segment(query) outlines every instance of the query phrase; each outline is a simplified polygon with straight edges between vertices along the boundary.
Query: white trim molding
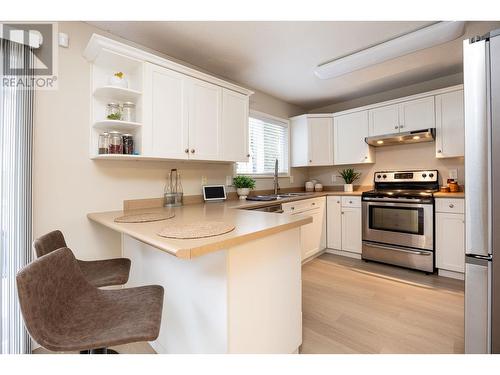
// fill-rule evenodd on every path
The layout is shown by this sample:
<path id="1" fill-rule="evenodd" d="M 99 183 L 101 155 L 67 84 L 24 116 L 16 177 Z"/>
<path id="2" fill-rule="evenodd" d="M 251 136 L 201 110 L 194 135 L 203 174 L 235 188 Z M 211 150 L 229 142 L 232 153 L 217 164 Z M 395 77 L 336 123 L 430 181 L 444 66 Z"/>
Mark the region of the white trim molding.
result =
<path id="1" fill-rule="evenodd" d="M 94 62 L 102 50 L 106 50 L 126 56 L 137 60 L 144 61 L 161 66 L 186 75 L 217 85 L 248 96 L 252 95 L 255 92 L 229 82 L 180 64 L 162 57 L 114 40 L 95 33 L 91 37 L 83 55 L 89 62 Z"/>

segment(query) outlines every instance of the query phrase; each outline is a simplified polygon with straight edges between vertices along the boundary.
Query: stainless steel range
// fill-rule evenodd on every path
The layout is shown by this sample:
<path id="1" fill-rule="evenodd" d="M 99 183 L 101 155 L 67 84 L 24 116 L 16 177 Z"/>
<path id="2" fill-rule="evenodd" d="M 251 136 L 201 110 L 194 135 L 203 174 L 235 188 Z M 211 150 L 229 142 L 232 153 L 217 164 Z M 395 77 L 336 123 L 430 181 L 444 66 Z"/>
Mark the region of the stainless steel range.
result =
<path id="1" fill-rule="evenodd" d="M 363 231 L 362 258 L 366 260 L 372 260 L 419 270 L 431 273 L 434 269 L 434 202 L 433 193 L 439 189 L 438 170 L 420 170 L 416 171 L 387 171 L 375 172 L 374 181 L 375 190 L 362 193 L 362 211 Z"/>

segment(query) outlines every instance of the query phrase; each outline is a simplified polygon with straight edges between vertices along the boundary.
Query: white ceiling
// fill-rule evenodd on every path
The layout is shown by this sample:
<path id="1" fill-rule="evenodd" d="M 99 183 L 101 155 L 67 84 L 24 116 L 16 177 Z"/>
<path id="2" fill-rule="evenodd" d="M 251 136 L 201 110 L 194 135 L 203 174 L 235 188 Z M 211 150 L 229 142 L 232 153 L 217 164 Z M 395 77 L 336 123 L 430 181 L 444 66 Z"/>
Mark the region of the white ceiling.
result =
<path id="1" fill-rule="evenodd" d="M 383 22 L 341 21 L 319 22 L 315 21 L 277 22 L 194 22 L 127 22 L 116 21 L 112 22 L 87 22 L 113 34 L 148 47 L 211 72 L 307 109 L 311 109 L 428 80 L 462 71 L 462 38 L 485 33 L 500 26 L 500 22 L 467 22 L 465 36 L 448 43 L 408 55 L 340 77 L 328 80 L 320 80 L 312 73 L 317 65 L 431 24 L 433 22 Z"/>

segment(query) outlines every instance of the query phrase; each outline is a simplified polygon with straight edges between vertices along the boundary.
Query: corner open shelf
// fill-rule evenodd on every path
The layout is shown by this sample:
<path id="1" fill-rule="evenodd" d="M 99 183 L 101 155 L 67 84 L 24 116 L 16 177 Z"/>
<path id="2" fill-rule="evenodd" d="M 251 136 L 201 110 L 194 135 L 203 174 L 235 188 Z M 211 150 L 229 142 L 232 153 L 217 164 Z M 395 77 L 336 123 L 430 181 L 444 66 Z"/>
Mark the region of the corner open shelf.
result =
<path id="1" fill-rule="evenodd" d="M 116 131 L 125 132 L 135 131 L 143 125 L 137 122 L 132 122 L 117 120 L 102 120 L 94 123 L 93 126 L 95 129 L 99 129 L 104 131 L 108 131 L 112 130 Z"/>
<path id="2" fill-rule="evenodd" d="M 113 86 L 105 86 L 99 87 L 94 90 L 94 97 L 101 99 L 112 99 L 117 101 L 124 102 L 128 101 L 135 102 L 139 99 L 142 94 L 140 91 L 132 89 Z"/>

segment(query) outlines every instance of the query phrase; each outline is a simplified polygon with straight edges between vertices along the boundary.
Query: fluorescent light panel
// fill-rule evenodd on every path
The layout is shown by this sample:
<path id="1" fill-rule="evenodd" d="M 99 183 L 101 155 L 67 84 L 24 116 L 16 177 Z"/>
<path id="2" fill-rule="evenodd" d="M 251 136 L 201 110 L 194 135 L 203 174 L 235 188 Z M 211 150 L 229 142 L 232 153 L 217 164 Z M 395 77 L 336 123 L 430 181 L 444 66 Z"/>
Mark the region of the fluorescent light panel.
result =
<path id="1" fill-rule="evenodd" d="M 363 50 L 318 66 L 314 72 L 319 79 L 328 79 L 337 77 L 374 65 L 421 50 L 445 43 L 458 38 L 464 34 L 465 28 L 465 21 L 444 21 L 432 25 Z"/>

